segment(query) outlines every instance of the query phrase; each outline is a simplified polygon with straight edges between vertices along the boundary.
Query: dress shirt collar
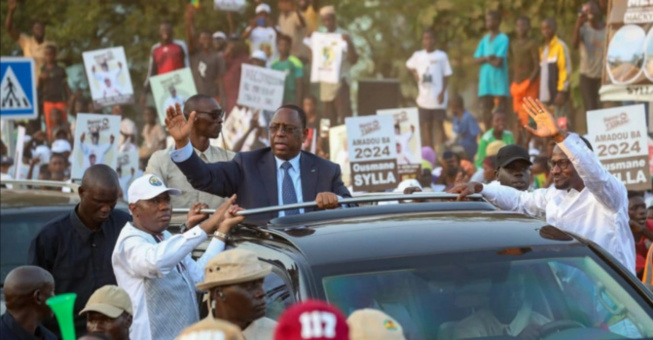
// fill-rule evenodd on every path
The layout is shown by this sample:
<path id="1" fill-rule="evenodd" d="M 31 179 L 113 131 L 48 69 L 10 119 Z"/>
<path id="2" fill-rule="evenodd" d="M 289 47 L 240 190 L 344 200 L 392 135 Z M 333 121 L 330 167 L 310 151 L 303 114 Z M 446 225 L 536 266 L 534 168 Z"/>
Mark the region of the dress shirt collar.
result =
<path id="1" fill-rule="evenodd" d="M 300 163 L 301 151 L 297 156 L 289 160 L 288 161 L 292 166 L 294 170 L 298 172 L 299 174 L 300 168 Z M 281 165 L 287 161 L 285 161 L 275 156 L 276 167 L 277 171 L 281 169 Z"/>
<path id="2" fill-rule="evenodd" d="M 103 232 L 104 226 L 105 228 L 106 221 L 102 224 L 99 230 L 94 231 L 87 227 L 81 220 L 77 212 L 79 207 L 79 203 L 73 210 L 70 215 L 72 225 L 74 230 L 82 237 L 84 241 L 88 240 L 94 232 Z M 110 213 L 109 218 L 112 217 Z"/>

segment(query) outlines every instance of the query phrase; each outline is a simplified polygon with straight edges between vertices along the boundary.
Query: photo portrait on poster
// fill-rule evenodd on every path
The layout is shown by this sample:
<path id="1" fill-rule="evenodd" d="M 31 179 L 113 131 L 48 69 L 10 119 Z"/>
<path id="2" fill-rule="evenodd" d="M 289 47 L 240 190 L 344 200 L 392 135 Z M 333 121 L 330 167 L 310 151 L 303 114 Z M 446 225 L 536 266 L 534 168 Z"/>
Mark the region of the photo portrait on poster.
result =
<path id="1" fill-rule="evenodd" d="M 121 116 L 95 114 L 78 114 L 77 118 L 73 153 L 71 158 L 72 166 L 72 179 L 81 179 L 86 169 L 91 166 L 97 164 L 105 164 L 115 169 L 117 165 L 118 150 L 118 140 Z"/>
<path id="2" fill-rule="evenodd" d="M 134 97 L 132 84 L 126 59 L 123 47 L 116 47 L 112 48 L 83 52 L 83 56 L 86 73 L 90 86 L 92 99 L 96 108 L 101 108 L 116 105 L 134 103 Z"/>
<path id="3" fill-rule="evenodd" d="M 197 92 L 190 68 L 185 68 L 179 70 L 151 77 L 150 82 L 155 103 L 160 122 L 165 122 L 166 110 L 168 107 L 173 106 L 177 103 L 183 108 L 184 102 L 190 97 L 198 93 Z"/>
<path id="4" fill-rule="evenodd" d="M 345 124 L 332 127 L 329 128 L 329 139 L 330 160 L 335 163 L 339 164 L 341 169 L 341 177 L 345 186 L 349 188 L 351 184 L 350 165 L 347 137 L 347 129 Z"/>
<path id="5" fill-rule="evenodd" d="M 340 34 L 328 33 L 322 33 L 314 32 L 310 38 L 306 38 L 305 43 L 311 49 L 313 57 L 311 67 L 311 82 L 321 82 L 335 84 L 339 83 L 340 71 L 343 55 L 347 50 L 347 45 Z"/>
<path id="6" fill-rule="evenodd" d="M 421 162 L 422 158 L 421 149 L 421 138 L 418 109 L 416 108 L 400 108 L 394 109 L 377 110 L 377 115 L 392 115 L 394 119 L 394 128 L 397 152 L 397 163 L 399 170 L 399 174 L 402 179 L 415 178 L 421 173 Z"/>

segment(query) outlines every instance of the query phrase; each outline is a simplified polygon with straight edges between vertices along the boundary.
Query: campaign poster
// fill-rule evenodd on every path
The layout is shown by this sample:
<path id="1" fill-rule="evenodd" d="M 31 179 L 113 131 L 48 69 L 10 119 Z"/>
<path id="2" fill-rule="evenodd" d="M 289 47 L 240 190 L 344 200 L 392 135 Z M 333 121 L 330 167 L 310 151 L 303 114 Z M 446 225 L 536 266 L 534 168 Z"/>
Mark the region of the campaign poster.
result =
<path id="1" fill-rule="evenodd" d="M 139 171 L 139 157 L 138 150 L 131 149 L 127 151 L 119 152 L 117 158 L 117 162 L 116 171 L 119 177 L 119 181 L 124 194 L 126 196 L 129 186 L 136 178 Z"/>
<path id="2" fill-rule="evenodd" d="M 625 184 L 628 190 L 639 191 L 649 190 L 651 186 L 649 159 L 648 137 L 646 127 L 644 104 L 591 111 L 587 112 L 588 132 L 594 151 L 605 168 Z"/>
<path id="3" fill-rule="evenodd" d="M 216 10 L 229 11 L 237 12 L 241 12 L 244 10 L 245 6 L 246 5 L 245 0 L 214 0 L 214 9 Z"/>
<path id="4" fill-rule="evenodd" d="M 653 4 L 649 1 L 627 0 L 611 0 L 609 4 L 609 11 L 606 30 L 605 67 L 602 78 L 602 85 L 599 92 L 602 101 L 653 101 Z"/>
<path id="5" fill-rule="evenodd" d="M 184 68 L 179 70 L 151 77 L 150 82 L 156 107 L 160 122 L 165 122 L 166 110 L 168 107 L 173 106 L 177 103 L 181 106 L 182 110 L 186 100 L 197 93 L 197 92 L 190 68 Z"/>
<path id="6" fill-rule="evenodd" d="M 269 142 L 264 132 L 265 123 L 264 119 L 259 110 L 253 110 L 249 108 L 235 106 L 224 121 L 222 127 L 222 131 L 219 137 L 213 141 L 212 145 L 217 146 L 236 151 L 249 151 L 254 149 L 258 146 L 269 146 Z M 239 150 L 234 150 L 234 147 L 242 140 Z M 254 123 L 256 128 L 250 129 Z"/>
<path id="7" fill-rule="evenodd" d="M 311 49 L 312 53 L 311 76 L 311 82 L 321 82 L 335 84 L 339 83 L 340 79 L 340 69 L 344 52 L 346 52 L 347 45 L 343 39 L 341 34 L 314 32 L 311 36 L 307 43 Z"/>
<path id="8" fill-rule="evenodd" d="M 81 179 L 86 169 L 91 166 L 97 164 L 105 164 L 115 169 L 117 167 L 118 149 L 118 139 L 121 118 L 120 116 L 99 114 L 78 114 L 77 119 L 75 132 L 74 147 L 71 159 L 72 165 L 72 171 L 71 175 L 72 179 Z"/>
<path id="9" fill-rule="evenodd" d="M 123 47 L 114 47 L 110 48 L 83 52 L 84 63 L 94 105 L 97 108 L 109 107 L 109 106 L 134 103 L 134 94 L 128 66 Z"/>
<path id="10" fill-rule="evenodd" d="M 391 115 L 394 119 L 394 130 L 396 142 L 398 173 L 401 181 L 408 179 L 416 179 L 421 173 L 421 138 L 418 109 L 416 108 L 398 108 L 396 109 L 377 110 L 377 115 Z"/>
<path id="11" fill-rule="evenodd" d="M 271 111 L 275 111 L 283 104 L 283 98 L 286 73 L 279 71 L 252 65 L 244 64 L 242 66 L 240 86 L 237 103 L 240 105 L 256 109 Z"/>
<path id="12" fill-rule="evenodd" d="M 397 153 L 393 117 L 388 115 L 377 115 L 375 116 L 367 116 L 346 118 L 345 122 L 347 131 L 348 143 L 348 149 L 353 189 L 355 191 L 375 192 L 395 189 L 398 185 Z"/>
<path id="13" fill-rule="evenodd" d="M 346 125 L 337 125 L 339 126 L 330 127 L 328 135 L 330 153 L 329 154 L 330 160 L 335 163 L 340 165 L 341 171 L 341 177 L 344 184 L 348 189 L 351 185 L 350 164 L 347 137 L 347 130 Z"/>

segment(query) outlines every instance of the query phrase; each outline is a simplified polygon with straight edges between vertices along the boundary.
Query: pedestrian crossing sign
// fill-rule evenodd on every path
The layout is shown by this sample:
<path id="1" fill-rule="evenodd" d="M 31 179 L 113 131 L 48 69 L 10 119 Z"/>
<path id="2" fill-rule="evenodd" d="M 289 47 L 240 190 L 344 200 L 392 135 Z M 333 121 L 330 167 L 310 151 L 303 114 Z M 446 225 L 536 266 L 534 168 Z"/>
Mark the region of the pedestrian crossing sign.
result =
<path id="1" fill-rule="evenodd" d="M 12 57 L 2 57 L 0 60 L 0 118 L 4 120 L 33 119 L 38 116 L 38 108 L 36 76 L 34 58 Z"/>

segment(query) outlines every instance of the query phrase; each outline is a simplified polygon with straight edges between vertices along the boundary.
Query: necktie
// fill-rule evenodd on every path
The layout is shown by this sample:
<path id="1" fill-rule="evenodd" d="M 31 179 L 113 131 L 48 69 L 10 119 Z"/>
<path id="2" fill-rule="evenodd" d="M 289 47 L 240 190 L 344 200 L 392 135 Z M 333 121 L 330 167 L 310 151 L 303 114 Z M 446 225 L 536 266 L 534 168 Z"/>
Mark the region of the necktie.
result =
<path id="1" fill-rule="evenodd" d="M 289 174 L 289 169 L 293 168 L 289 162 L 285 162 L 280 166 L 284 171 L 284 175 L 282 183 L 282 200 L 284 205 L 297 203 L 297 197 L 293 182 Z M 299 214 L 299 209 L 293 209 L 291 210 L 285 210 L 285 216 L 295 215 Z"/>
<path id="2" fill-rule="evenodd" d="M 201 160 L 202 160 L 206 163 L 208 163 L 208 159 L 206 155 L 204 154 L 206 153 L 201 153 L 200 156 Z"/>

